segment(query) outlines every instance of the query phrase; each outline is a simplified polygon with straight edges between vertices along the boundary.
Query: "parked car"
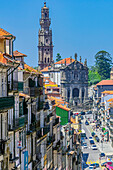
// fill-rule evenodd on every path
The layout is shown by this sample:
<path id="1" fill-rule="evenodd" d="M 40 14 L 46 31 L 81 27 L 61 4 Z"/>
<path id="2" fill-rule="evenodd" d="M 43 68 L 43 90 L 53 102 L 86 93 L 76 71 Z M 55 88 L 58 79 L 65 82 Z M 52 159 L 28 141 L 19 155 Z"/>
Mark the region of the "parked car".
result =
<path id="1" fill-rule="evenodd" d="M 96 169 L 96 165 L 94 164 L 90 164 L 89 169 Z"/>
<path id="2" fill-rule="evenodd" d="M 106 165 L 105 164 L 108 162 L 105 162 L 101 164 L 102 167 Z"/>
<path id="3" fill-rule="evenodd" d="M 89 125 L 89 122 L 86 120 L 85 124 L 88 125 Z"/>
<path id="4" fill-rule="evenodd" d="M 90 133 L 92 134 L 93 137 L 95 134 L 95 132 Z"/>
<path id="5" fill-rule="evenodd" d="M 94 144 L 94 140 L 90 140 L 90 143 L 91 145 Z"/>
<path id="6" fill-rule="evenodd" d="M 93 140 L 93 138 L 91 137 L 89 137 L 89 140 Z"/>
<path id="7" fill-rule="evenodd" d="M 99 167 L 99 163 L 94 163 L 97 169 Z"/>
<path id="8" fill-rule="evenodd" d="M 95 145 L 93 145 L 91 146 L 92 150 L 97 150 L 97 146 Z"/>
<path id="9" fill-rule="evenodd" d="M 84 143 L 83 147 L 85 148 L 83 149 L 87 148 L 87 143 Z"/>
<path id="10" fill-rule="evenodd" d="M 85 115 L 85 112 L 82 112 L 79 114 L 84 115 Z"/>
<path id="11" fill-rule="evenodd" d="M 105 157 L 105 153 L 101 153 L 100 156 L 101 157 Z"/>

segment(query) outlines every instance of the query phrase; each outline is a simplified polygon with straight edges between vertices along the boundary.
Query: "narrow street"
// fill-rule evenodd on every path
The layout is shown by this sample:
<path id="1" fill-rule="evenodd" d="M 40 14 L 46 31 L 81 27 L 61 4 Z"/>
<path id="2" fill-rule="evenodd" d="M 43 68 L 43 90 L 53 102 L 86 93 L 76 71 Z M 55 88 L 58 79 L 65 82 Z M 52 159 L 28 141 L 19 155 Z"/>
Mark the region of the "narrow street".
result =
<path id="1" fill-rule="evenodd" d="M 89 129 L 88 128 L 89 124 L 88 126 L 86 125 L 85 125 L 84 121 L 85 123 L 85 118 L 82 122 L 82 129 L 84 129 L 86 133 L 87 139 L 85 139 L 85 141 L 87 144 L 87 148 L 84 149 L 82 145 L 83 157 L 84 162 L 83 160 L 84 163 L 83 164 L 83 169 L 87 169 L 90 164 L 95 163 L 99 163 L 99 156 L 100 152 L 99 148 L 96 150 L 92 150 L 91 147 L 89 140 L 89 137 L 91 137 L 91 133 Z M 102 168 L 95 168 L 99 170 L 100 169 Z"/>

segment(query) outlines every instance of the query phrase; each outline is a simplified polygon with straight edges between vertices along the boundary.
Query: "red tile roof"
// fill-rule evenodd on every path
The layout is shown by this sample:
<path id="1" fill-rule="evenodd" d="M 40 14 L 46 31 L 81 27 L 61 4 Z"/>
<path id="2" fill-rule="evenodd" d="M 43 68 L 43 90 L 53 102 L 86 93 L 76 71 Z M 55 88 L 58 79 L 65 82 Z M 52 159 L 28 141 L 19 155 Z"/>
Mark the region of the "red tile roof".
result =
<path id="1" fill-rule="evenodd" d="M 14 57 L 26 57 L 28 56 L 24 54 L 19 52 L 17 50 L 13 52 Z"/>
<path id="2" fill-rule="evenodd" d="M 20 98 L 21 97 L 30 98 L 30 96 L 23 93 L 19 93 Z"/>
<path id="3" fill-rule="evenodd" d="M 38 73 L 38 71 L 31 67 L 26 64 L 24 64 L 25 71 L 26 70 L 32 72 Z"/>
<path id="4" fill-rule="evenodd" d="M 68 66 L 71 62 L 71 59 L 70 58 L 65 58 L 65 59 L 63 59 L 55 63 L 55 65 L 63 63 L 61 64 L 65 64 L 65 60 L 66 59 L 66 66 L 67 64 Z M 46 67 L 42 70 L 40 71 L 43 72 L 47 72 L 48 70 L 48 66 Z M 72 59 L 72 63 L 73 62 L 76 60 Z M 51 67 L 50 65 L 49 67 Z"/>
<path id="5" fill-rule="evenodd" d="M 48 70 L 48 66 L 46 67 L 45 68 L 40 71 L 42 72 L 47 72 Z M 49 67 L 51 67 L 50 65 Z"/>
<path id="6" fill-rule="evenodd" d="M 51 81 L 48 77 L 44 77 L 44 80 L 43 80 L 46 86 L 47 84 L 48 86 L 51 85 L 57 85 L 57 84 Z M 47 83 L 48 80 L 49 83 Z"/>
<path id="7" fill-rule="evenodd" d="M 71 110 L 65 106 L 59 105 L 56 106 L 64 110 L 69 111 Z"/>
<path id="8" fill-rule="evenodd" d="M 96 84 L 96 86 L 105 85 L 113 85 L 113 80 L 102 80 L 102 81 Z"/>
<path id="9" fill-rule="evenodd" d="M 15 39 L 15 36 L 14 36 L 8 32 L 1 28 L 0 29 L 0 39 L 11 39 L 13 36 Z"/>
<path id="10" fill-rule="evenodd" d="M 66 60 L 66 64 L 70 64 L 71 62 L 71 58 L 67 58 L 63 59 L 55 63 L 56 64 L 62 64 L 60 63 L 65 64 L 65 60 Z M 73 62 L 76 60 L 72 59 L 72 63 Z"/>
<path id="11" fill-rule="evenodd" d="M 113 91 L 103 91 L 105 92 L 100 92 L 103 94 L 113 94 Z"/>

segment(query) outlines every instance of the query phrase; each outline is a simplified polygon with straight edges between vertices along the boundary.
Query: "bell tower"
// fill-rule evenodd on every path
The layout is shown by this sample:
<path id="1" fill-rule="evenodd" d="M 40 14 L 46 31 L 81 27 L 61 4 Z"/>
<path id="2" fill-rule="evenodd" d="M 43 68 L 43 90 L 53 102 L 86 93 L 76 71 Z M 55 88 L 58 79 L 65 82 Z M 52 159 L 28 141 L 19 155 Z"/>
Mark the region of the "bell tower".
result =
<path id="1" fill-rule="evenodd" d="M 40 23 L 41 29 L 39 29 L 38 38 L 38 65 L 39 65 L 41 70 L 47 66 L 52 64 L 53 60 L 53 51 L 52 36 L 52 30 L 50 28 L 51 21 L 49 17 L 49 8 L 46 7 L 46 2 L 44 2 L 44 6 L 41 10 L 41 16 Z"/>

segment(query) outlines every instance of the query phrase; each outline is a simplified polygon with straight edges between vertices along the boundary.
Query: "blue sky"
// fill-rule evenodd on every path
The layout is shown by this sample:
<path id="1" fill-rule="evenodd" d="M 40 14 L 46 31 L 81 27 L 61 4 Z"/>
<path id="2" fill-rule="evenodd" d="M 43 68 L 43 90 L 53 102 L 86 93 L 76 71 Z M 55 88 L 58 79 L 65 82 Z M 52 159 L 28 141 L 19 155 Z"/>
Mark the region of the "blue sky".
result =
<path id="1" fill-rule="evenodd" d="M 109 52 L 113 57 L 113 9 L 112 11 L 113 5 L 113 0 L 46 0 L 47 5 L 50 9 L 50 17 L 52 21 L 51 27 L 53 32 L 54 56 L 54 60 L 57 53 L 60 53 L 63 58 L 71 56 L 74 58 L 75 51 L 78 55 L 78 60 L 81 54 L 83 62 L 87 58 L 89 66 L 94 64 L 94 55 L 100 50 L 105 50 Z M 0 2 L 0 27 L 8 31 L 16 36 L 15 46 L 15 50 L 18 50 L 28 55 L 25 61 L 31 66 L 37 66 L 38 60 L 38 51 L 37 47 L 38 43 L 38 31 L 40 27 L 39 24 L 39 19 L 41 16 L 41 7 L 43 7 L 43 0 L 6 0 Z"/>

